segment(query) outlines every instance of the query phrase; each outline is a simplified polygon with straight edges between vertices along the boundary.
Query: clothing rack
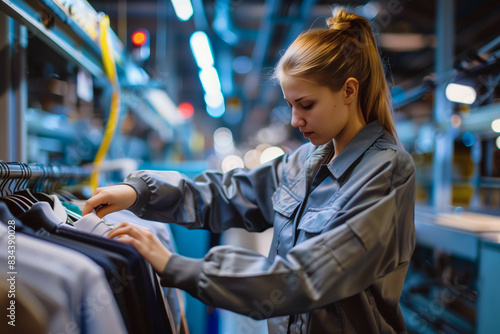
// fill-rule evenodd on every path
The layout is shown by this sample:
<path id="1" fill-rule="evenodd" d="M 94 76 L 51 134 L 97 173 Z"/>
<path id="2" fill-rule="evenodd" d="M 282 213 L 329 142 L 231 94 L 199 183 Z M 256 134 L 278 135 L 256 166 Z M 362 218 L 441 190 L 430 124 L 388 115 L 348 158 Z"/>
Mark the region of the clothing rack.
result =
<path id="1" fill-rule="evenodd" d="M 70 185 L 84 180 L 89 178 L 91 173 L 91 169 L 87 167 L 70 166 L 51 164 L 52 165 L 40 164 L 30 164 L 18 162 L 5 162 L 0 159 L 0 189 L 2 196 L 10 194 L 16 191 L 28 188 L 37 191 L 41 191 L 54 188 L 61 184 Z"/>

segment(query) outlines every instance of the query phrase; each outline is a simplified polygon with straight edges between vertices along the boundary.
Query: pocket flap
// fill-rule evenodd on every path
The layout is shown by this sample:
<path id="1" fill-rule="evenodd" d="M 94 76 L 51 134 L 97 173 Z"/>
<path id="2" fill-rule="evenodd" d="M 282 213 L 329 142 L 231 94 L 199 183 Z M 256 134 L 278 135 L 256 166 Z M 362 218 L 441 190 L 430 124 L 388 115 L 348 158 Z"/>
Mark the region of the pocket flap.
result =
<path id="1" fill-rule="evenodd" d="M 300 201 L 291 195 L 291 191 L 284 186 L 280 186 L 274 194 L 272 198 L 273 202 L 273 208 L 275 211 L 288 218 L 290 218 L 300 203 Z"/>
<path id="2" fill-rule="evenodd" d="M 298 226 L 298 229 L 302 230 L 309 233 L 320 233 L 326 227 L 328 222 L 332 219 L 338 210 L 326 209 L 319 211 L 309 211 L 304 214 Z"/>

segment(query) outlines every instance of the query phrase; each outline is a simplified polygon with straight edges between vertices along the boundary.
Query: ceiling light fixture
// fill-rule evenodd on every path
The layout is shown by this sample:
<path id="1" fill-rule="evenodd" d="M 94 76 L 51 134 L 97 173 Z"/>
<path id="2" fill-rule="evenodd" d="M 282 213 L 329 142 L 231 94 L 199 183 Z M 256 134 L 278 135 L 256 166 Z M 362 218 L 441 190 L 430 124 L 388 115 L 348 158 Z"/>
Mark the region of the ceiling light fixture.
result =
<path id="1" fill-rule="evenodd" d="M 445 92 L 446 98 L 450 101 L 458 103 L 469 104 L 473 104 L 476 99 L 476 90 L 472 87 L 460 84 L 454 83 L 449 83 L 446 88 Z"/>
<path id="2" fill-rule="evenodd" d="M 191 35 L 190 40 L 190 44 L 192 52 L 195 58 L 195 60 L 199 68 L 202 69 L 213 66 L 214 65 L 214 61 L 211 48 L 210 43 L 206 34 L 202 31 L 196 31 Z"/>
<path id="3" fill-rule="evenodd" d="M 193 13 L 193 8 L 190 0 L 171 0 L 175 12 L 180 21 L 186 21 L 188 20 L 192 17 Z"/>

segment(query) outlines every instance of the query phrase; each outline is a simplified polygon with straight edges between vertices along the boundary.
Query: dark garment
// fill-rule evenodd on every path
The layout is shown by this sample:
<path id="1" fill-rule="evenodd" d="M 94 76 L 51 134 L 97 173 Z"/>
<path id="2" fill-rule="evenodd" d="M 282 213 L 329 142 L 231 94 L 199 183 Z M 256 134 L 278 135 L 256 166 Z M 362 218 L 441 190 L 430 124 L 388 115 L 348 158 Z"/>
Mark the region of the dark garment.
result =
<path id="1" fill-rule="evenodd" d="M 48 203 L 36 203 L 30 210 L 16 218 L 16 221 L 34 228 L 36 237 L 79 251 L 92 259 L 99 264 L 103 264 L 108 281 L 124 317 L 124 321 L 130 333 L 172 333 L 171 328 L 159 289 L 161 288 L 153 275 L 151 268 L 133 246 L 102 237 L 79 231 L 61 226 L 59 221 L 52 211 Z M 106 260 L 112 262 L 115 268 L 105 267 Z"/>
<path id="2" fill-rule="evenodd" d="M 137 190 L 138 199 L 130 210 L 144 218 L 179 224 L 191 228 L 203 228 L 218 232 L 234 226 L 251 231 L 261 231 L 274 226 L 274 236 L 268 257 L 238 247 L 224 246 L 212 248 L 204 259 L 194 260 L 173 254 L 164 270 L 161 284 L 182 288 L 205 303 L 259 319 L 268 318 L 269 333 L 401 333 L 407 329 L 398 303 L 415 241 L 414 216 L 415 171 L 411 156 L 375 121 L 366 125 L 331 162 L 334 147 L 329 143 L 318 148 L 308 142 L 290 155 L 285 155 L 252 170 L 236 169 L 226 173 L 206 172 L 192 180 L 177 172 L 143 171 L 134 172 L 124 181 Z M 321 157 L 313 162 L 317 154 L 318 149 Z"/>

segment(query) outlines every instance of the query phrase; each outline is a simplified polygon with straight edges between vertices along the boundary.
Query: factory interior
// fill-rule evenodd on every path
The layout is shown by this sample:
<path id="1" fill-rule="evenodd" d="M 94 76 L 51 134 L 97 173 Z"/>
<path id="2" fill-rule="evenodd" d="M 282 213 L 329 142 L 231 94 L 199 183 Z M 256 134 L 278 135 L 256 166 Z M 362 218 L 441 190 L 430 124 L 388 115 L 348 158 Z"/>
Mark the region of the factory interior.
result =
<path id="1" fill-rule="evenodd" d="M 72 220 L 69 206 L 86 201 L 97 188 L 120 184 L 130 173 L 139 170 L 176 171 L 191 179 L 207 170 L 228 173 L 235 169 L 252 171 L 292 153 L 310 141 L 291 122 L 292 112 L 284 98 L 280 83 L 273 79 L 274 68 L 288 47 L 302 32 L 324 27 L 336 4 L 370 20 L 391 93 L 395 125 L 401 144 L 415 162 L 415 245 L 399 300 L 408 333 L 498 333 L 500 324 L 500 6 L 496 0 L 363 0 L 359 1 L 289 0 L 1 0 L 0 13 L 0 191 L 12 214 L 16 216 L 10 197 L 24 190 L 58 197 L 67 210 L 67 220 Z M 144 333 L 192 333 L 196 334 L 269 333 L 265 317 L 250 317 L 202 302 L 181 289 L 161 287 L 147 263 L 141 262 L 153 282 L 145 297 L 120 292 L 117 311 L 110 317 L 108 307 L 93 313 L 89 323 L 77 325 L 78 331 L 62 330 L 62 315 L 72 317 L 71 305 L 55 310 L 53 295 L 74 296 L 91 274 L 81 274 L 71 286 L 59 277 L 64 270 L 55 268 L 35 278 L 23 265 L 34 266 L 23 246 L 24 232 L 16 228 L 17 270 L 7 270 L 7 250 L 2 250 L 2 281 L 8 283 L 8 272 L 16 272 L 16 315 L 18 326 L 27 325 L 25 333 L 42 333 L 28 327 L 35 323 L 45 327 L 47 333 L 100 333 L 117 322 L 132 334 L 144 324 Z M 234 228 L 215 232 L 156 222 L 148 226 L 178 254 L 200 260 L 212 247 L 235 245 L 267 256 L 273 237 L 273 228 L 257 234 Z M 27 308 L 39 305 L 37 314 L 24 311 L 23 298 L 28 298 Z M 14 333 L 3 316 L 1 333 Z M 0 298 L 8 308 L 8 285 Z M 111 274 L 102 277 L 104 286 L 115 278 Z M 42 298 L 38 290 L 44 286 L 48 294 Z M 311 333 L 290 328 L 287 333 Z"/>

